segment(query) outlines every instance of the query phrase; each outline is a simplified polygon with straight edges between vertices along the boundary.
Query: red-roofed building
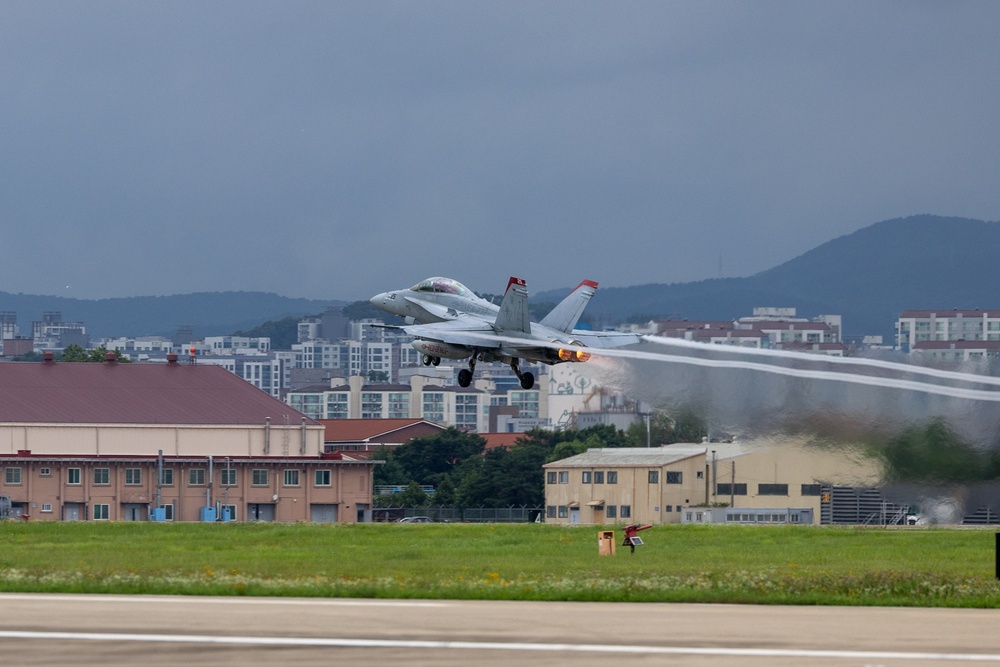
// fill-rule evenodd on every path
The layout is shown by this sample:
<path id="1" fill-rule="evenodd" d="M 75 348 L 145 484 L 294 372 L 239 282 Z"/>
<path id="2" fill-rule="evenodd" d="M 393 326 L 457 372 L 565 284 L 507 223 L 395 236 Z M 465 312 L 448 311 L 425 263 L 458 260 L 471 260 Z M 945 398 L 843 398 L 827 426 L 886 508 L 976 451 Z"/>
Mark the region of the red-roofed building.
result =
<path id="1" fill-rule="evenodd" d="M 406 443 L 413 439 L 437 434 L 444 430 L 444 427 L 424 419 L 332 419 L 318 421 L 325 426 L 324 451 L 340 451 L 355 457 L 367 459 L 373 451 L 377 451 L 381 447 L 395 447 Z"/>
<path id="2" fill-rule="evenodd" d="M 485 433 L 479 434 L 482 438 L 486 440 L 486 450 L 502 447 L 509 448 L 515 445 L 518 440 L 525 437 L 525 433 L 516 433 L 496 432 L 494 433 Z"/>
<path id="3" fill-rule="evenodd" d="M 295 521 L 353 521 L 370 519 L 374 463 L 324 454 L 324 427 L 219 366 L 169 362 L 165 364 L 56 363 L 49 354 L 43 363 L 0 362 L 0 495 L 10 497 L 15 512 L 39 520 L 111 519 L 116 520 L 174 519 L 188 521 L 213 519 Z"/>

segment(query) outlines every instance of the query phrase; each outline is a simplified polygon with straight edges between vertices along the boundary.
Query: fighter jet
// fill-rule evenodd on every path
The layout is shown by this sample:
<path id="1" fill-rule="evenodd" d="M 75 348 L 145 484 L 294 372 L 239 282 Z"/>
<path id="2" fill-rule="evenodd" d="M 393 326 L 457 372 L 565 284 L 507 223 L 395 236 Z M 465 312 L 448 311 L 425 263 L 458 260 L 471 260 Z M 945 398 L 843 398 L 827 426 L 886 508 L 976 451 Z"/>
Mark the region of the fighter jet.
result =
<path id="1" fill-rule="evenodd" d="M 467 387 L 471 384 L 477 361 L 507 363 L 511 368 L 525 390 L 534 386 L 534 374 L 519 370 L 520 360 L 552 364 L 571 362 L 586 362 L 592 355 L 586 348 L 607 348 L 639 343 L 638 335 L 613 332 L 597 332 L 574 329 L 597 286 L 596 281 L 584 280 L 539 323 L 530 322 L 528 310 L 528 291 L 524 280 L 511 276 L 499 307 L 479 297 L 457 280 L 434 276 L 408 289 L 386 292 L 371 298 L 372 305 L 386 312 L 403 317 L 406 324 L 397 328 L 414 337 L 412 346 L 423 354 L 423 365 L 438 365 L 442 358 L 469 359 L 468 368 L 458 371 L 459 386 Z"/>

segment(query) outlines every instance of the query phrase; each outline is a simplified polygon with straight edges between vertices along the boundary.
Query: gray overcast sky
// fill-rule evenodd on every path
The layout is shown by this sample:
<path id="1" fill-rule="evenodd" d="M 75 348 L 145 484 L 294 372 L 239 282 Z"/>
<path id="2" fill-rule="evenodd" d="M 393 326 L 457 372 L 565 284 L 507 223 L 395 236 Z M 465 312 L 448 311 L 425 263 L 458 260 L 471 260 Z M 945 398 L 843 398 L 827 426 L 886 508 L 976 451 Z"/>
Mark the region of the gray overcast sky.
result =
<path id="1" fill-rule="evenodd" d="M 922 213 L 1000 219 L 1000 3 L 994 2 L 410 2 L 4 2 L 0 13 L 0 290 L 86 298 L 258 289 L 292 296 L 354 300 L 440 274 L 456 278 L 479 291 L 501 292 L 509 275 L 523 276 L 532 291 L 573 286 L 586 277 L 612 287 L 747 275 L 772 267 L 836 237 L 889 218 Z"/>

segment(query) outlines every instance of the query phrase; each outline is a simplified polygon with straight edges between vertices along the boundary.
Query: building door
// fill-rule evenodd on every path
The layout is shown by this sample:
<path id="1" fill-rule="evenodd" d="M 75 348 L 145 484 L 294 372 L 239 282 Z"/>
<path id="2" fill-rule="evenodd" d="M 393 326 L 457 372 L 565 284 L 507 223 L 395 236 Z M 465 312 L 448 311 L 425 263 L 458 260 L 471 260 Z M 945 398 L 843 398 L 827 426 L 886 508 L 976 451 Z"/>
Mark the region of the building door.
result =
<path id="1" fill-rule="evenodd" d="M 372 511 L 369 504 L 365 503 L 357 503 L 356 507 L 357 513 L 357 522 L 362 523 L 367 523 L 372 521 Z"/>
<path id="2" fill-rule="evenodd" d="M 249 521 L 274 521 L 275 513 L 275 508 L 274 504 L 260 503 L 249 503 L 247 515 Z"/>
<path id="3" fill-rule="evenodd" d="M 123 516 L 125 521 L 145 521 L 145 516 L 144 505 L 128 503 L 124 505 L 124 511 Z"/>
<path id="4" fill-rule="evenodd" d="M 82 503 L 65 503 L 63 507 L 63 520 L 68 521 L 80 521 L 83 515 Z"/>
<path id="5" fill-rule="evenodd" d="M 580 508 L 570 508 L 570 524 L 580 524 Z"/>
<path id="6" fill-rule="evenodd" d="M 310 510 L 310 521 L 318 523 L 335 523 L 337 520 L 337 504 L 312 504 Z"/>

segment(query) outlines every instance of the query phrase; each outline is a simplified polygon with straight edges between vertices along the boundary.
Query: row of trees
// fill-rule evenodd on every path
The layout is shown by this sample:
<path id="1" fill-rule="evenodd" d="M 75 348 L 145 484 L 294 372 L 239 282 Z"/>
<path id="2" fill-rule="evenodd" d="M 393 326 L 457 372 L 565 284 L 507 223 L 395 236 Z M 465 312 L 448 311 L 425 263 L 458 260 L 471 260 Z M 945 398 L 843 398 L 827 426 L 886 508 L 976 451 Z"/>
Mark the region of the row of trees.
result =
<path id="1" fill-rule="evenodd" d="M 390 451 L 385 447 L 372 457 L 386 462 L 375 469 L 375 485 L 407 486 L 405 493 L 376 496 L 376 505 L 410 506 L 426 504 L 430 499 L 436 505 L 452 505 L 460 507 L 491 506 L 541 506 L 544 502 L 544 464 L 579 454 L 590 448 L 623 447 L 645 447 L 647 442 L 646 424 L 637 424 L 624 432 L 612 426 L 600 425 L 581 430 L 557 431 L 533 430 L 518 438 L 513 446 L 485 450 L 486 442 L 480 435 L 450 428 L 435 435 L 415 439 Z M 674 421 L 665 417 L 650 420 L 650 439 L 655 445 L 684 441 L 700 441 L 705 429 L 692 417 Z M 434 486 L 434 498 L 428 498 L 421 485 Z"/>
<path id="2" fill-rule="evenodd" d="M 88 350 L 77 344 L 70 344 L 64 350 L 61 356 L 61 360 L 65 362 L 78 362 L 101 363 L 106 362 L 106 355 L 110 352 L 114 353 L 117 361 L 124 363 L 130 363 L 131 359 L 124 355 L 119 349 L 109 350 L 103 345 L 93 350 Z M 11 361 L 18 361 L 35 362 L 43 360 L 42 354 L 35 352 L 29 352 L 29 353 L 12 358 Z"/>
<path id="3" fill-rule="evenodd" d="M 934 419 L 928 425 L 908 427 L 885 443 L 872 445 L 871 453 L 882 460 L 885 467 L 885 477 L 888 482 L 911 482 L 938 485 L 966 484 L 1000 479 L 1000 445 L 994 443 L 992 447 L 978 447 L 966 441 L 942 419 Z"/>
<path id="4" fill-rule="evenodd" d="M 62 361 L 67 362 L 77 362 L 100 363 L 106 362 L 107 353 L 112 352 L 118 362 L 128 363 L 132 360 L 127 357 L 118 349 L 109 351 L 105 346 L 101 346 L 92 350 L 88 350 L 77 344 L 70 344 L 64 350 L 62 356 Z"/>

